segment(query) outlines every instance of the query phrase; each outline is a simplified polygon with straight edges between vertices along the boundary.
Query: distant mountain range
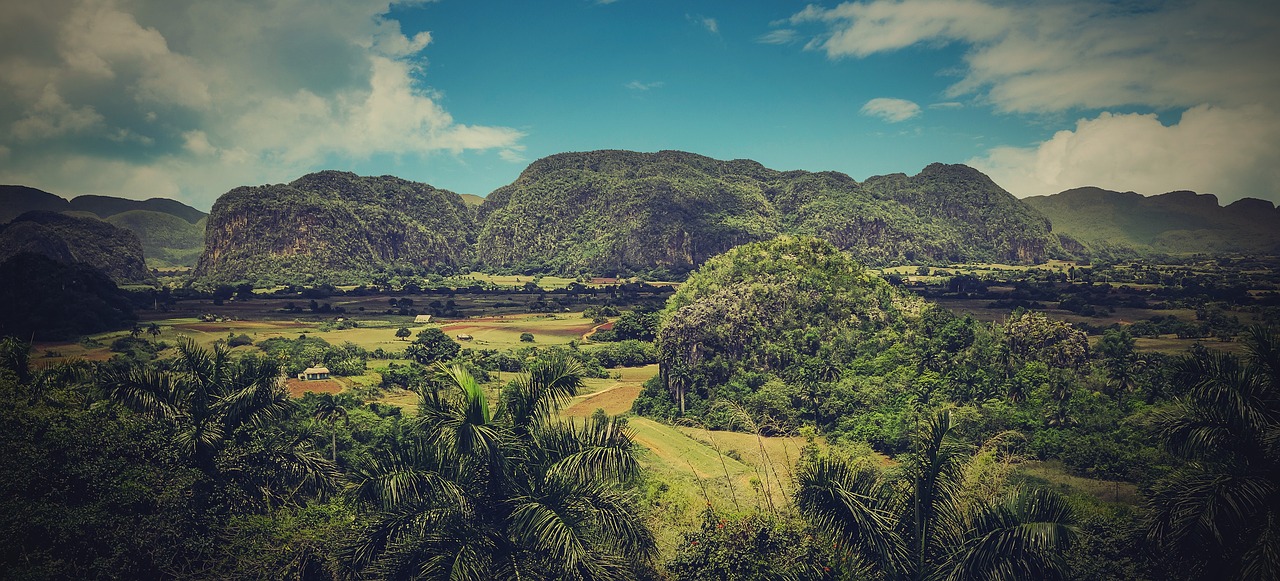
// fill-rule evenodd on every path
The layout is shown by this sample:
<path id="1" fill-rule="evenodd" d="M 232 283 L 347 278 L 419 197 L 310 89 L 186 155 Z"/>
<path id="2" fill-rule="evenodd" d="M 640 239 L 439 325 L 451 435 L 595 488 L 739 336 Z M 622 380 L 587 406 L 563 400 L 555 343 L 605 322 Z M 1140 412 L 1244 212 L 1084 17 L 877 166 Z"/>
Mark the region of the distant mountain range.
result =
<path id="1" fill-rule="evenodd" d="M 1062 252 L 1045 219 L 971 167 L 933 164 L 914 177 L 897 174 L 870 178 L 861 184 L 837 172 L 776 171 L 749 160 L 721 161 L 685 152 L 600 151 L 554 155 L 534 162 L 513 183 L 490 194 L 479 209 L 475 262 L 489 268 L 564 273 L 586 272 L 610 274 L 659 269 L 680 274 L 739 244 L 771 238 L 781 233 L 823 236 L 866 263 L 977 261 L 1037 262 Z"/>
<path id="2" fill-rule="evenodd" d="M 1145 196 L 1132 192 L 1118 192 L 1092 187 L 1085 187 L 1065 191 L 1054 195 L 1024 198 L 1024 202 L 1050 219 L 1056 232 L 1079 241 L 1086 247 L 1104 251 L 1108 248 L 1130 248 L 1140 253 L 1154 252 L 1174 254 L 1191 253 L 1280 253 L 1280 211 L 1269 201 L 1250 198 L 1241 199 L 1223 207 L 1214 195 L 1177 191 L 1155 196 Z"/>
<path id="3" fill-rule="evenodd" d="M 787 233 L 819 235 L 871 264 L 966 261 L 1036 262 L 1064 254 L 1046 219 L 970 167 L 933 164 L 916 176 L 884 175 L 860 183 L 840 173 L 776 172 L 750 160 L 721 161 L 685 152 L 598 151 L 555 155 L 533 162 L 515 182 L 488 195 L 478 207 L 460 195 L 392 177 L 363 177 L 331 170 L 308 175 L 289 184 L 235 189 L 218 200 L 209 216 L 205 251 L 196 274 L 220 281 L 291 281 L 367 279 L 372 273 L 424 268 L 447 272 L 462 267 L 518 272 L 680 275 L 734 246 Z"/>
<path id="4" fill-rule="evenodd" d="M 6 224 L 0 225 L 0 263 L 24 251 L 39 254 L 65 264 L 84 263 L 100 270 L 116 282 L 123 284 L 153 283 L 155 279 L 147 268 L 141 243 L 134 233 L 101 220 L 42 210 L 35 210 L 24 213 Z"/>
<path id="5" fill-rule="evenodd" d="M 207 214 L 177 201 L 165 198 L 153 198 L 146 200 L 136 200 L 100 195 L 82 195 L 69 200 L 48 192 L 23 186 L 0 185 L 0 223 L 9 222 L 26 212 L 36 210 L 55 212 L 79 217 L 99 219 L 133 232 L 139 239 L 149 267 L 195 266 L 204 246 L 204 230 Z"/>
<path id="6" fill-rule="evenodd" d="M 776 171 L 750 160 L 723 161 L 677 150 L 648 153 L 610 150 L 553 155 L 533 162 L 516 180 L 485 197 L 459 194 L 390 176 L 364 177 L 333 170 L 309 174 L 287 184 L 236 188 L 220 197 L 209 214 L 162 197 L 143 201 L 86 195 L 70 200 L 24 186 L 0 186 L 0 221 L 10 221 L 33 209 L 99 220 L 135 233 L 149 266 L 188 265 L 209 281 L 330 282 L 368 279 L 376 274 L 428 270 L 447 272 L 471 267 L 516 272 L 680 275 L 734 246 L 783 234 L 813 235 L 825 238 L 869 265 L 969 262 L 1037 263 L 1053 257 L 1112 257 L 1157 253 L 1280 252 L 1280 210 L 1264 200 L 1244 199 L 1222 208 L 1214 196 L 1181 191 L 1150 197 L 1086 187 L 1019 201 L 980 172 L 964 165 L 931 164 L 916 175 L 892 174 L 858 181 L 838 172 Z M 73 223 L 42 216 L 19 219 L 0 233 L 0 254 L 13 254 L 4 248 L 38 247 L 54 258 L 76 257 Z M 99 255 L 119 282 L 145 279 L 130 267 Z M 100 228 L 81 236 L 116 238 Z"/>

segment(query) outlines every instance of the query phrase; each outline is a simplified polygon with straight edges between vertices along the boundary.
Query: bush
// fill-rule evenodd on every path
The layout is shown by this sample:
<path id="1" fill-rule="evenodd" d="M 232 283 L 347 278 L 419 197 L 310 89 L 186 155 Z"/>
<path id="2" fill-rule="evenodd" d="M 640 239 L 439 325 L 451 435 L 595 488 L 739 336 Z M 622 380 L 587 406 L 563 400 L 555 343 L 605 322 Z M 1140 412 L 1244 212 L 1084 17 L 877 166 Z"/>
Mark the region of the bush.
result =
<path id="1" fill-rule="evenodd" d="M 519 341 L 523 342 L 534 342 L 534 334 L 527 332 L 525 332 L 520 335 Z"/>
<path id="2" fill-rule="evenodd" d="M 228 346 L 233 347 L 252 345 L 253 343 L 252 339 L 246 334 L 240 334 L 240 335 L 232 337 L 228 339 Z"/>

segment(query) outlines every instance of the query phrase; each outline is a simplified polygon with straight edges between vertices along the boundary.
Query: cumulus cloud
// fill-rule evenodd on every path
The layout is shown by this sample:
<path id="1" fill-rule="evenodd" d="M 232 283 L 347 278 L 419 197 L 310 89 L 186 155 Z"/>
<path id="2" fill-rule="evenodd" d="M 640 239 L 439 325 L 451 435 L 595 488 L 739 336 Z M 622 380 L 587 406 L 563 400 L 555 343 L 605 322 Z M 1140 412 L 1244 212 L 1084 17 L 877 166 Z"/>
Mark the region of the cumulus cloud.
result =
<path id="1" fill-rule="evenodd" d="M 967 96 L 1000 112 L 1041 115 L 1045 122 L 1066 111 L 1088 112 L 1075 126 L 1031 147 L 999 147 L 972 161 L 1017 195 L 1044 194 L 1087 184 L 1152 193 L 1183 188 L 1217 193 L 1228 199 L 1250 196 L 1280 199 L 1280 151 L 1277 147 L 1280 119 L 1275 99 L 1280 93 L 1280 71 L 1272 56 L 1280 53 L 1280 5 L 1245 0 L 1156 2 L 1083 0 L 1016 2 L 996 0 L 873 0 L 843 3 L 831 9 L 811 5 L 779 25 L 810 31 L 806 48 L 824 52 L 830 59 L 857 58 L 914 47 L 960 46 L 964 60 L 945 96 L 951 99 Z M 1184 112 L 1176 124 L 1165 126 L 1152 114 L 1134 112 Z"/>
<path id="2" fill-rule="evenodd" d="M 1163 3 L 1137 7 L 1133 2 L 1099 2 L 1095 0 L 1012 3 L 972 0 L 877 0 L 842 4 L 829 10 L 812 5 L 791 17 L 791 25 L 816 24 L 821 29 L 806 45 L 833 58 L 858 57 L 920 45 L 932 46 L 959 43 L 967 47 L 963 77 L 948 90 L 951 96 L 983 92 L 999 110 L 1014 112 L 1036 112 L 1135 105 L 1187 107 L 1203 104 L 1244 105 L 1270 101 L 1280 89 L 1280 67 L 1275 67 L 1271 55 L 1280 54 L 1280 11 L 1268 4 L 1239 0 Z"/>
<path id="3" fill-rule="evenodd" d="M 994 181 L 1019 197 L 1050 194 L 1087 184 L 1109 189 L 1154 194 L 1186 189 L 1218 195 L 1225 202 L 1248 196 L 1280 201 L 1280 131 L 1280 122 L 1273 111 L 1261 106 L 1227 108 L 1207 106 L 1197 106 L 1184 112 L 1176 124 L 1164 125 L 1152 114 L 1103 114 L 1076 122 L 1074 129 L 1057 132 L 1051 139 L 1031 147 L 1000 147 L 967 162 L 988 174 Z"/>
<path id="4" fill-rule="evenodd" d="M 15 6 L 0 23 L 0 148 L 10 154 L 0 158 L 0 182 L 26 184 L 69 195 L 90 192 L 140 197 L 173 195 L 203 206 L 231 187 L 242 184 L 284 181 L 337 160 L 360 160 L 384 154 L 408 159 L 481 150 L 518 153 L 523 134 L 516 129 L 461 123 L 440 105 L 440 95 L 421 84 L 423 55 L 433 39 L 429 33 L 404 34 L 398 23 L 385 17 L 395 0 L 359 0 L 334 4 L 318 11 L 305 0 L 175 3 L 164 0 L 51 0 Z"/>
<path id="5" fill-rule="evenodd" d="M 897 123 L 919 116 L 921 109 L 918 104 L 908 100 L 893 98 L 874 98 L 869 101 L 861 108 L 860 112 L 865 115 L 879 118 L 890 123 Z"/>

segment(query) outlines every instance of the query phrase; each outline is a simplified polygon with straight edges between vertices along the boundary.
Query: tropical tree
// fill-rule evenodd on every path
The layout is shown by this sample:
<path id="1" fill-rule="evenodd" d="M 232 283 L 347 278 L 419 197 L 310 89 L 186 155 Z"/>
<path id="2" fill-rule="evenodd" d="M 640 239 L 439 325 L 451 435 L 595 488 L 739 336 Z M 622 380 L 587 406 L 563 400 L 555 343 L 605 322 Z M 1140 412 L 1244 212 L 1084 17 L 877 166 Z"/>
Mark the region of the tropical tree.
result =
<path id="1" fill-rule="evenodd" d="M 1280 579 L 1280 372 L 1280 340 L 1274 328 L 1252 327 L 1246 332 L 1247 357 L 1203 350 L 1184 357 L 1177 364 L 1176 379 L 1187 392 L 1157 419 L 1157 432 L 1166 449 L 1187 462 L 1157 486 L 1149 500 L 1148 537 L 1171 558 L 1186 562 L 1193 576 L 1246 579 Z"/>
<path id="2" fill-rule="evenodd" d="M 421 391 L 420 415 L 412 427 L 412 440 L 401 449 L 370 461 L 357 468 L 349 491 L 364 509 L 366 525 L 351 549 L 352 564 L 367 574 L 390 578 L 463 579 L 632 579 L 654 555 L 654 540 L 643 523 L 625 486 L 639 473 L 630 433 L 622 420 L 600 416 L 581 423 L 557 420 L 556 411 L 581 385 L 582 369 L 575 361 L 535 361 L 528 374 L 504 387 L 496 410 L 491 410 L 485 392 L 462 366 L 438 367 L 442 388 Z"/>
<path id="3" fill-rule="evenodd" d="M 1062 579 L 1066 568 L 1063 555 L 1075 536 L 1074 516 L 1060 497 L 1040 490 L 978 493 L 964 481 L 973 450 L 955 439 L 951 413 L 942 411 L 927 420 L 914 438 L 914 451 L 905 457 L 898 472 L 887 476 L 871 465 L 854 463 L 838 458 L 821 458 L 801 468 L 796 499 L 800 512 L 831 536 L 857 566 L 891 579 Z"/>
<path id="4" fill-rule="evenodd" d="M 411 335 L 411 331 L 405 327 L 400 327 L 395 333 L 395 335 L 398 339 L 405 340 Z"/>
<path id="5" fill-rule="evenodd" d="M 317 421 L 326 422 L 330 425 L 331 437 L 332 462 L 337 465 L 336 423 L 338 419 L 342 419 L 345 425 L 349 426 L 350 422 L 348 411 L 332 394 L 324 393 L 320 397 L 311 417 Z"/>
<path id="6" fill-rule="evenodd" d="M 172 425 L 176 430 L 175 445 L 214 484 L 236 484 L 249 494 L 248 502 L 269 507 L 273 502 L 288 500 L 302 490 L 321 490 L 328 487 L 333 477 L 333 466 L 308 445 L 309 434 L 291 434 L 281 425 L 297 408 L 281 385 L 281 370 L 276 360 L 247 357 L 232 359 L 226 346 L 216 342 L 211 352 L 187 338 L 178 343 L 178 356 L 168 371 L 137 365 L 105 371 L 100 378 L 100 387 L 109 399 L 148 417 Z"/>

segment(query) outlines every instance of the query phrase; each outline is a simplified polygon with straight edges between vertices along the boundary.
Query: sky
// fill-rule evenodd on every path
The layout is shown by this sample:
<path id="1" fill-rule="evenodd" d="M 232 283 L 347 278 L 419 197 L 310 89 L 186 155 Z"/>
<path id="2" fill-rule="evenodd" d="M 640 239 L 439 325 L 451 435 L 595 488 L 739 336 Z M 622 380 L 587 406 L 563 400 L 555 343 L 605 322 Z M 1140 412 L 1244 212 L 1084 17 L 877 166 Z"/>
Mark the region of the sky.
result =
<path id="1" fill-rule="evenodd" d="M 786 0 L 452 0 L 391 2 L 384 0 L 0 0 L 0 183 L 29 185 L 67 197 L 90 193 L 136 198 L 171 197 L 207 211 L 217 197 L 235 186 L 287 182 L 319 168 L 394 175 L 461 193 L 483 195 L 514 180 L 529 162 L 558 152 L 608 149 L 689 151 L 720 159 L 751 158 L 773 169 L 836 170 L 862 180 L 874 175 L 917 172 L 931 162 L 964 163 L 980 169 L 1016 196 L 1044 195 L 1087 185 L 1151 195 L 1181 189 L 1215 194 L 1225 203 L 1245 196 L 1280 201 L 1280 3 L 1272 1 L 1049 0 L 880 0 L 814 3 Z"/>

